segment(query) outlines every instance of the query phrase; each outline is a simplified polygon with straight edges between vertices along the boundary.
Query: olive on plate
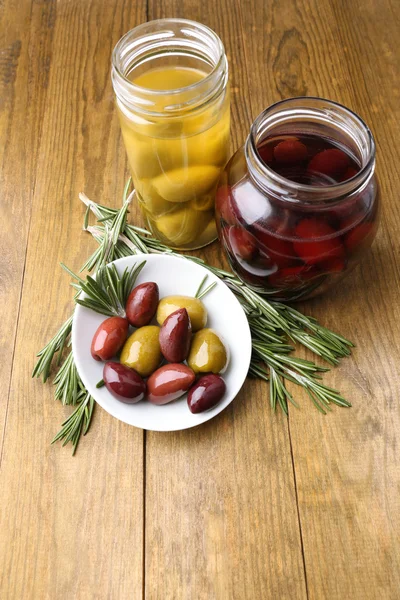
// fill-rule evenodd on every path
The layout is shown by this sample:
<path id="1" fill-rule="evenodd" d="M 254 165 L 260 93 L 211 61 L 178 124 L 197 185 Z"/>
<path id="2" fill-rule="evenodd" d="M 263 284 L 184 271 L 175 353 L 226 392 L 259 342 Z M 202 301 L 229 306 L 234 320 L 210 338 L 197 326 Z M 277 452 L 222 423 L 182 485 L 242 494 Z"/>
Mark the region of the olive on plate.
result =
<path id="1" fill-rule="evenodd" d="M 228 363 L 228 351 L 220 336 L 212 329 L 207 328 L 196 332 L 193 337 L 188 359 L 188 365 L 192 368 L 195 373 L 219 373 L 224 371 Z"/>
<path id="2" fill-rule="evenodd" d="M 146 392 L 146 383 L 137 372 L 117 362 L 108 362 L 104 365 L 103 372 L 103 378 L 105 385 L 109 392 L 113 394 L 120 401 L 131 404 L 136 403 L 144 399 Z"/>
<path id="3" fill-rule="evenodd" d="M 195 375 L 192 369 L 182 364 L 176 363 L 174 364 L 168 364 L 161 367 L 152 374 L 147 381 L 148 399 L 152 404 L 162 405 L 170 402 L 180 397 L 188 390 L 195 380 Z"/>
<path id="4" fill-rule="evenodd" d="M 120 358 L 120 363 L 134 370 L 141 376 L 145 377 L 149 376 L 152 372 L 156 370 L 160 363 L 162 358 L 161 354 L 159 338 L 160 327 L 156 326 L 145 326 L 135 330 L 127 340 L 122 350 Z"/>
<path id="5" fill-rule="evenodd" d="M 101 323 L 94 335 L 91 346 L 91 354 L 94 359 L 98 361 L 105 361 L 110 359 L 116 355 L 124 344 L 127 338 L 129 325 L 127 319 L 120 317 L 110 317 Z"/>
<path id="6" fill-rule="evenodd" d="M 147 282 L 139 285 L 132 290 L 128 298 L 126 305 L 126 315 L 130 324 L 135 327 L 141 327 L 149 324 L 156 312 L 159 299 L 159 290 L 158 285 L 154 282 Z"/>
<path id="7" fill-rule="evenodd" d="M 193 387 L 189 390 L 187 401 L 190 411 L 194 414 L 200 413 L 210 409 L 218 404 L 224 395 L 226 390 L 226 384 L 220 375 L 214 374 L 209 374 L 201 377 Z"/>
<path id="8" fill-rule="evenodd" d="M 207 312 L 203 303 L 200 299 L 192 297 L 176 295 L 177 296 L 169 296 L 162 298 L 158 305 L 156 318 L 159 325 L 162 325 L 167 317 L 179 309 L 184 308 L 187 310 L 191 322 L 192 330 L 195 332 L 205 327 L 207 320 Z"/>
<path id="9" fill-rule="evenodd" d="M 161 351 L 165 359 L 172 363 L 179 363 L 185 361 L 189 352 L 192 333 L 192 329 L 190 319 L 186 308 L 181 308 L 169 315 L 165 320 L 160 330 L 159 338 Z"/>

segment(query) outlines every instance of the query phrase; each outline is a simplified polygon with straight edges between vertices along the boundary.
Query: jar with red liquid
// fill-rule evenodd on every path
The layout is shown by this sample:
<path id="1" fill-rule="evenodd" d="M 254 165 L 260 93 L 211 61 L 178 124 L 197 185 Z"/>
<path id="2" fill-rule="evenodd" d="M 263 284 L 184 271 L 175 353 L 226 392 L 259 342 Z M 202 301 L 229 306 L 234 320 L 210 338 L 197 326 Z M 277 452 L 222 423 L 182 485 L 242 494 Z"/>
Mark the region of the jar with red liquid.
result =
<path id="1" fill-rule="evenodd" d="M 253 124 L 245 145 L 237 151 L 228 163 L 221 178 L 217 194 L 217 223 L 220 239 L 233 269 L 240 278 L 258 292 L 279 300 L 294 300 L 312 297 L 326 290 L 339 281 L 356 265 L 371 245 L 376 233 L 378 222 L 378 187 L 374 176 L 375 162 L 375 143 L 370 130 L 358 115 L 341 105 L 325 99 L 301 97 L 285 100 L 272 105 L 259 115 Z"/>

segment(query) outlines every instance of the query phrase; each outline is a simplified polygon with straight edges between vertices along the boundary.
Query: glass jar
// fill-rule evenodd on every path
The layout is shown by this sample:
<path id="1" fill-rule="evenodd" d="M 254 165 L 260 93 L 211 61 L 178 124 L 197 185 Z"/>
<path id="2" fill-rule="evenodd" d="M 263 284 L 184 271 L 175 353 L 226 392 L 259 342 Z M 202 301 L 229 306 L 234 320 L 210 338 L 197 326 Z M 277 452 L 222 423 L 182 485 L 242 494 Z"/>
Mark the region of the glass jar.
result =
<path id="1" fill-rule="evenodd" d="M 214 32 L 202 24 L 182 19 L 163 19 L 145 23 L 128 32 L 116 45 L 112 59 L 112 79 L 121 128 L 137 198 L 142 210 L 146 224 L 154 236 L 175 249 L 187 250 L 202 247 L 217 238 L 215 220 L 215 196 L 218 179 L 228 158 L 230 114 L 229 110 L 228 65 L 222 42 Z"/>
<path id="2" fill-rule="evenodd" d="M 361 118 L 347 108 L 326 99 L 301 97 L 285 100 L 272 105 L 259 115 L 253 124 L 245 145 L 234 154 L 221 177 L 217 193 L 217 223 L 220 239 L 233 269 L 242 280 L 259 292 L 278 300 L 304 299 L 319 294 L 341 280 L 359 261 L 374 239 L 378 222 L 378 187 L 374 176 L 375 162 L 375 144 L 372 134 Z"/>

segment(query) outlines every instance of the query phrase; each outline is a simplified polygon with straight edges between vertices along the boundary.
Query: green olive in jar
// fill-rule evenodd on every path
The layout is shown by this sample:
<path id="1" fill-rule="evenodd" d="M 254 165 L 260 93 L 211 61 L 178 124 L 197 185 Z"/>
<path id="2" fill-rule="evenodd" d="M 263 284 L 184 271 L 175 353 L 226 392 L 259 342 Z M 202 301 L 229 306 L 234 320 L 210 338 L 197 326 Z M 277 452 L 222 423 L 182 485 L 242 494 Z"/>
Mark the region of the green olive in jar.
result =
<path id="1" fill-rule="evenodd" d="M 189 206 L 183 205 L 183 207 L 167 214 L 164 214 L 156 219 L 154 223 L 159 233 L 165 239 L 166 243 L 171 245 L 176 248 L 180 248 L 195 243 L 207 224 L 207 213 L 202 212 L 191 209 Z"/>
<path id="2" fill-rule="evenodd" d="M 153 179 L 152 184 L 158 195 L 170 202 L 177 203 L 183 203 L 189 201 L 194 197 L 198 197 L 205 194 L 214 186 L 216 186 L 220 173 L 220 168 L 212 165 L 194 165 L 172 170 L 161 174 Z"/>
<path id="3" fill-rule="evenodd" d="M 207 312 L 203 303 L 200 299 L 188 296 L 177 296 L 168 296 L 161 299 L 158 305 L 156 319 L 160 326 L 162 325 L 167 317 L 179 309 L 185 308 L 187 310 L 190 320 L 193 332 L 197 331 L 205 327 L 207 320 Z"/>
<path id="4" fill-rule="evenodd" d="M 193 337 L 190 352 L 187 361 L 189 366 L 196 373 L 220 373 L 224 371 L 228 363 L 228 352 L 220 336 L 212 329 L 207 328 L 199 330 Z"/>
<path id="5" fill-rule="evenodd" d="M 156 370 L 160 363 L 162 358 L 159 340 L 159 336 L 160 328 L 156 326 L 145 326 L 138 329 L 129 337 L 124 346 L 120 358 L 121 364 L 133 369 L 142 377 L 147 377 Z"/>
<path id="6" fill-rule="evenodd" d="M 136 189 L 138 202 L 141 208 L 148 214 L 149 218 L 153 218 L 155 219 L 161 216 L 172 212 L 176 209 L 176 205 L 165 200 L 154 191 L 151 185 L 151 180 L 142 180 Z"/>
<path id="7" fill-rule="evenodd" d="M 210 192 L 202 196 L 193 198 L 189 204 L 191 208 L 197 211 L 207 212 L 208 211 L 214 211 L 215 203 L 216 190 L 212 189 Z"/>
<path id="8" fill-rule="evenodd" d="M 216 224 L 213 212 L 204 213 L 209 219 L 207 224 L 197 239 L 199 247 L 203 246 L 211 240 L 217 237 L 217 233 Z"/>

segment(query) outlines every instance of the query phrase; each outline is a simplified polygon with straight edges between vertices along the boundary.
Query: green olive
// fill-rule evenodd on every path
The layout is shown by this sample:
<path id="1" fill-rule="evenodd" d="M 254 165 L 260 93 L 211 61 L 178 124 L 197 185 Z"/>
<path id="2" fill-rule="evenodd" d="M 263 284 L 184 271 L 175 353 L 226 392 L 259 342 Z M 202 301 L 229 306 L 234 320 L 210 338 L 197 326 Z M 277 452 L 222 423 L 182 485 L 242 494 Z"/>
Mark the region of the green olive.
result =
<path id="1" fill-rule="evenodd" d="M 210 165 L 193 165 L 168 171 L 156 177 L 152 181 L 152 185 L 159 195 L 169 202 L 179 202 L 183 203 L 190 200 L 194 197 L 198 197 L 203 195 L 210 190 L 210 188 L 216 185 L 220 174 L 220 168 Z"/>
<path id="2" fill-rule="evenodd" d="M 176 248 L 182 248 L 187 245 L 195 242 L 208 223 L 207 213 L 199 212 L 194 210 L 185 206 L 171 213 L 163 215 L 156 219 L 155 224 L 159 232 L 165 238 L 166 242 Z"/>
<path id="3" fill-rule="evenodd" d="M 201 247 L 215 240 L 218 236 L 215 219 L 214 212 L 209 212 L 207 213 L 201 213 L 208 216 L 209 220 L 206 226 L 200 234 L 197 239 L 198 246 Z"/>
<path id="4" fill-rule="evenodd" d="M 156 326 L 145 326 L 138 329 L 129 337 L 124 346 L 120 358 L 121 364 L 133 369 L 143 377 L 147 377 L 156 370 L 160 363 L 162 358 L 160 349 L 159 336 L 160 328 Z"/>
<path id="5" fill-rule="evenodd" d="M 185 167 L 187 164 L 187 157 L 188 151 L 185 139 L 161 139 L 152 137 L 146 127 L 142 128 L 137 126 L 132 126 L 131 122 L 119 111 L 119 115 L 121 123 L 121 129 L 135 186 L 137 188 L 138 180 L 147 179 L 156 177 L 165 172 L 180 167 Z"/>
<path id="6" fill-rule="evenodd" d="M 213 210 L 215 206 L 215 201 L 216 191 L 213 187 L 213 190 L 201 196 L 197 196 L 190 201 L 190 207 L 198 211 L 208 211 Z"/>
<path id="7" fill-rule="evenodd" d="M 228 362 L 228 352 L 223 342 L 217 333 L 211 329 L 202 329 L 193 336 L 189 357 L 187 361 L 189 366 L 196 373 L 219 373 L 225 370 Z"/>
<path id="8" fill-rule="evenodd" d="M 168 213 L 172 212 L 176 209 L 176 205 L 165 200 L 158 195 L 151 185 L 150 180 L 146 179 L 138 181 L 136 185 L 137 199 L 141 207 L 150 217 L 157 218 Z"/>
<path id="9" fill-rule="evenodd" d="M 169 296 L 165 297 L 159 302 L 156 316 L 158 324 L 161 326 L 169 315 L 179 309 L 185 308 L 189 315 L 192 327 L 192 331 L 197 331 L 205 327 L 207 320 L 207 311 L 202 301 L 196 298 L 187 296 L 180 296 Z"/>

